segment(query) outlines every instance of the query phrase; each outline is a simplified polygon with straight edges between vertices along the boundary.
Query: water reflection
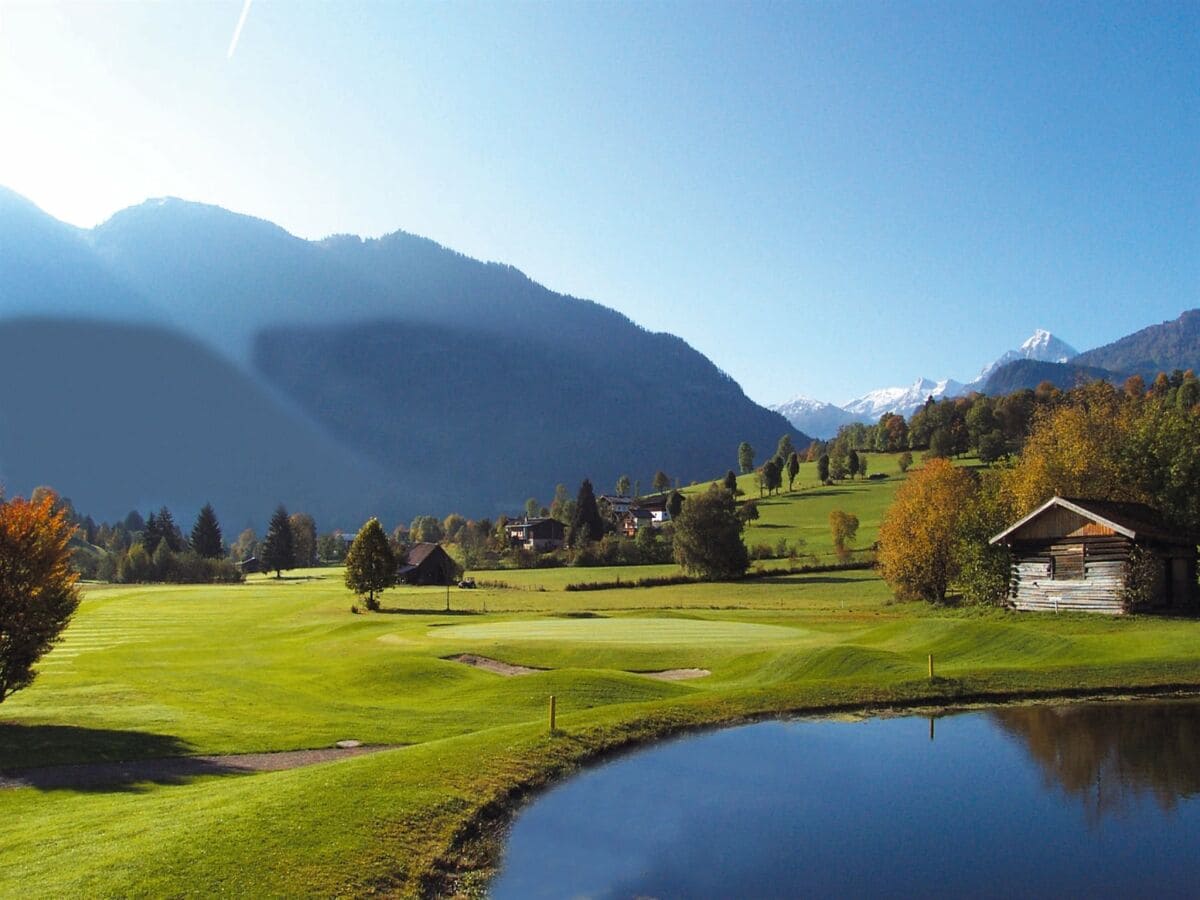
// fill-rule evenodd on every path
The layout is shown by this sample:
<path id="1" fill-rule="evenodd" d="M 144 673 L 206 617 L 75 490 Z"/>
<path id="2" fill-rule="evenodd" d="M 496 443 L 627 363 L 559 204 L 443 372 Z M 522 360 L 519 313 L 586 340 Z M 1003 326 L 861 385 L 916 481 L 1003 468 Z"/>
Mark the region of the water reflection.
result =
<path id="1" fill-rule="evenodd" d="M 1110 703 L 1005 708 L 989 714 L 1005 733 L 1018 739 L 1042 772 L 1046 785 L 1058 788 L 1081 803 L 1093 822 L 1106 815 L 1124 815 L 1149 793 L 1164 811 L 1174 810 L 1180 799 L 1200 794 L 1200 705 L 1193 701 L 1174 702 Z"/>

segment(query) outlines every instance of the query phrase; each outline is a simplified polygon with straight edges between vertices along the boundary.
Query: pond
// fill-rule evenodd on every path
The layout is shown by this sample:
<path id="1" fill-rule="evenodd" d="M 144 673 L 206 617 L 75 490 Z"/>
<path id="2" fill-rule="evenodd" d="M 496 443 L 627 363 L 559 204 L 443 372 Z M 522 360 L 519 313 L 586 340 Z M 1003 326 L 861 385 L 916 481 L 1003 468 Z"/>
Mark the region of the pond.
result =
<path id="1" fill-rule="evenodd" d="M 1200 889 L 1200 700 L 1020 706 L 946 714 L 933 719 L 912 716 L 854 721 L 809 719 L 755 724 L 671 740 L 592 768 L 538 797 L 514 821 L 502 870 L 490 889 L 493 898 L 770 897 L 827 896 L 1196 896 Z"/>

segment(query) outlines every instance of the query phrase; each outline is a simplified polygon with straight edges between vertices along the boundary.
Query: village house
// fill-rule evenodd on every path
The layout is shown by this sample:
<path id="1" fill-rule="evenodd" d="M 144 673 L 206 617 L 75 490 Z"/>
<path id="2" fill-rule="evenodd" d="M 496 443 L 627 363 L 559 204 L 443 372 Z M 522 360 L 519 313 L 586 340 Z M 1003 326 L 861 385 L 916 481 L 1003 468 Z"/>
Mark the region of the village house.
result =
<path id="1" fill-rule="evenodd" d="M 603 502 L 607 503 L 614 517 L 618 518 L 629 512 L 633 501 L 630 497 L 614 495 L 602 495 L 597 498 L 598 503 Z"/>
<path id="2" fill-rule="evenodd" d="M 1132 571 L 1142 571 L 1148 607 L 1182 607 L 1197 603 L 1197 549 L 1195 536 L 1185 535 L 1165 524 L 1160 513 L 1143 504 L 1055 497 L 990 540 L 990 544 L 1008 546 L 1012 556 L 1010 601 L 1017 610 L 1087 611 L 1114 614 L 1128 613 Z M 1136 557 L 1143 561 L 1138 567 L 1130 564 Z"/>
<path id="3" fill-rule="evenodd" d="M 648 511 L 651 515 L 652 521 L 657 527 L 672 519 L 667 508 L 669 498 L 665 493 L 656 496 L 639 498 L 633 501 L 633 508 Z"/>
<path id="4" fill-rule="evenodd" d="M 535 552 L 547 552 L 562 548 L 565 542 L 565 528 L 561 522 L 552 518 L 528 518 L 511 522 L 507 526 L 507 533 L 511 543 Z"/>
<path id="5" fill-rule="evenodd" d="M 449 585 L 457 579 L 458 566 L 439 544 L 427 542 L 422 542 L 413 546 L 408 550 L 397 571 L 398 578 L 402 583 L 412 585 Z"/>
<path id="6" fill-rule="evenodd" d="M 654 520 L 651 511 L 643 508 L 629 509 L 621 521 L 622 531 L 627 538 L 636 536 L 637 531 L 644 527 L 654 527 Z"/>

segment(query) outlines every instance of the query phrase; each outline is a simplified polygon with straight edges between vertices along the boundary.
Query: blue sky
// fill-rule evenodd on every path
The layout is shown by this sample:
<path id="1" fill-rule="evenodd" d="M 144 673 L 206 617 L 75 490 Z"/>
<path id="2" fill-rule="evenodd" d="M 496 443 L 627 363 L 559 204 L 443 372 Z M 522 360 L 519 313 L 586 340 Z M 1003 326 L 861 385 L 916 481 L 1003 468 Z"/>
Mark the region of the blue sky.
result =
<path id="1" fill-rule="evenodd" d="M 0 3 L 0 181 L 64 220 L 87 226 L 149 196 L 177 195 L 268 218 L 299 234 L 415 232 L 476 257 L 512 263 L 554 290 L 598 300 L 649 328 L 677 332 L 736 378 L 752 398 L 768 404 L 801 393 L 835 401 L 920 376 L 964 378 L 1041 326 L 1085 350 L 1198 305 L 1200 281 L 1200 4 L 1104 3 L 305 3 L 254 1 L 232 58 L 226 53 L 244 3 Z"/>

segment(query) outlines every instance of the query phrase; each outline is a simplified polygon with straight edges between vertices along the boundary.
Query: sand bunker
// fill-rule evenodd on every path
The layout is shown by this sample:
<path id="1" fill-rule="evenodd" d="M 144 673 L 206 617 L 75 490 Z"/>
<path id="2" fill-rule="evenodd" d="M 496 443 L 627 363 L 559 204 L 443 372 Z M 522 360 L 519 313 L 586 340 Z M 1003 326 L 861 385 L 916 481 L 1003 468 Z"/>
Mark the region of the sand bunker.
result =
<path id="1" fill-rule="evenodd" d="M 472 654 L 462 654 L 446 658 L 497 674 L 504 676 L 514 676 L 530 674 L 546 670 L 535 668 L 510 664 L 497 660 Z"/>

